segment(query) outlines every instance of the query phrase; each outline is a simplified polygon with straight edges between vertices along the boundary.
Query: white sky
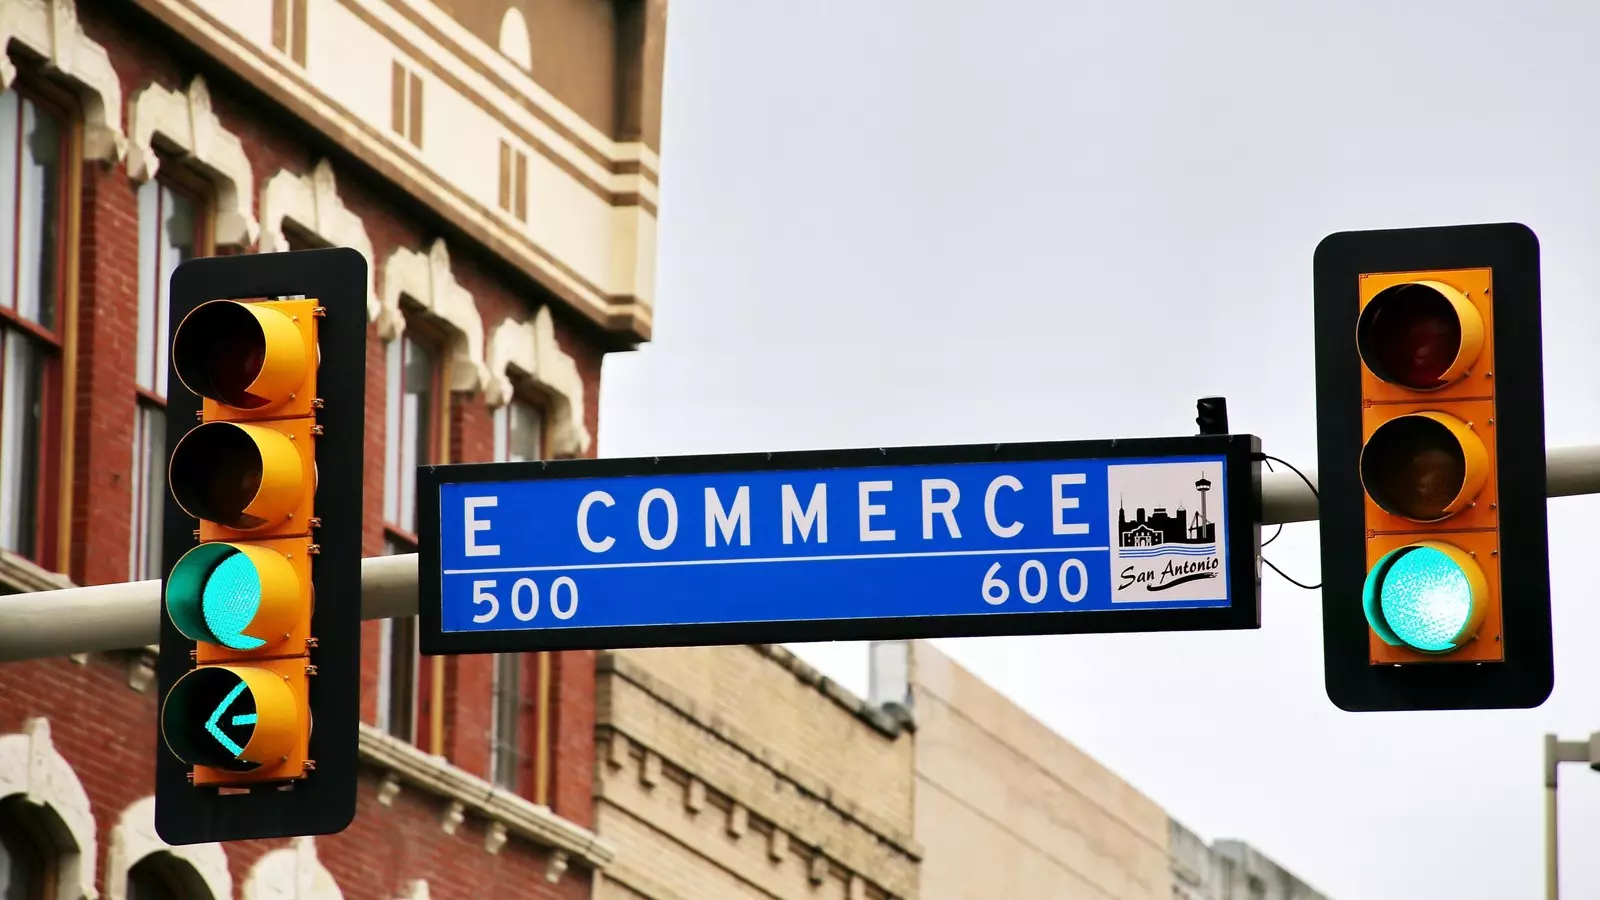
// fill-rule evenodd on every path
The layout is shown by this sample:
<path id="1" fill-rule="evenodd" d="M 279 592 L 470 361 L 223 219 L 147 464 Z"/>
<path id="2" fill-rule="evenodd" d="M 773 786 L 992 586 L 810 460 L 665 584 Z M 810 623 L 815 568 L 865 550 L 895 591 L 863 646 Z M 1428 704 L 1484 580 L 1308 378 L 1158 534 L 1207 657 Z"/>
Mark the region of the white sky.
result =
<path id="1" fill-rule="evenodd" d="M 860 0 L 672 0 L 655 343 L 606 362 L 599 450 L 606 456 L 1189 434 L 1197 395 L 1227 395 L 1234 429 L 1259 434 L 1273 454 L 1315 465 L 1311 253 L 1323 235 L 1341 229 L 1514 220 L 1531 225 L 1543 241 L 1547 437 L 1550 445 L 1600 443 L 1600 252 L 1600 125 L 1598 110 L 1600 6 L 1575 2 L 1399 0 L 1152 2 Z M 1550 502 L 1558 687 L 1540 710 L 1490 713 L 1344 714 L 1327 701 L 1322 684 L 1319 597 L 1266 575 L 1261 631 L 945 641 L 946 650 L 1205 835 L 1246 839 L 1337 900 L 1493 899 L 1542 896 L 1541 734 L 1578 739 L 1600 728 L 1600 657 L 1586 641 L 1600 629 L 1600 601 L 1590 579 L 1599 497 Z M 1563 768 L 1563 888 L 1569 898 L 1600 895 L 1600 774 Z M 1267 555 L 1303 581 L 1317 578 L 1316 526 L 1291 526 Z M 844 644 L 797 648 L 827 673 L 865 693 L 865 646 Z"/>

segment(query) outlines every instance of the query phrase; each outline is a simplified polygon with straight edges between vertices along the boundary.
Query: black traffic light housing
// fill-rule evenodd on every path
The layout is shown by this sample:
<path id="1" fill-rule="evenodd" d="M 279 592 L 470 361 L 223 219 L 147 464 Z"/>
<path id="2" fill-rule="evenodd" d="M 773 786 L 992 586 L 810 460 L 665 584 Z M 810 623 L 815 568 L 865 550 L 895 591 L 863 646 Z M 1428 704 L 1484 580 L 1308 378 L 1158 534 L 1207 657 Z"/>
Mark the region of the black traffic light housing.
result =
<path id="1" fill-rule="evenodd" d="M 1546 508 L 1539 247 L 1535 234 L 1521 224 L 1488 224 L 1336 233 L 1321 241 L 1314 256 L 1316 396 L 1326 691 L 1334 704 L 1349 711 L 1526 708 L 1541 705 L 1554 687 Z M 1460 561 L 1469 576 L 1455 579 L 1475 616 L 1451 638 L 1431 647 L 1413 636 L 1438 622 L 1397 620 L 1433 602 L 1419 578 L 1389 594 L 1400 559 L 1416 548 Z M 1439 347 L 1374 347 L 1373 320 L 1386 313 L 1380 300 L 1388 301 L 1390 321 L 1413 319 L 1389 334 L 1420 343 L 1444 336 L 1456 357 L 1448 373 Z M 1384 371 L 1384 360 L 1403 366 L 1424 362 L 1431 348 L 1441 380 L 1429 383 L 1414 371 Z M 1419 512 L 1385 500 L 1397 491 L 1439 502 L 1437 511 Z M 1439 458 L 1447 431 L 1463 441 L 1453 461 L 1427 471 Z M 1432 303 L 1432 312 L 1397 313 L 1397 300 Z M 1410 609 L 1384 602 L 1395 595 L 1421 599 Z M 1454 480 L 1443 495 L 1436 490 L 1441 471 Z M 1416 628 L 1409 642 L 1395 632 Z"/>
<path id="2" fill-rule="evenodd" d="M 171 275 L 168 337 L 174 370 L 167 408 L 168 485 L 163 516 L 163 589 L 156 732 L 156 829 L 173 845 L 334 833 L 346 828 L 355 815 L 359 761 L 360 625 L 367 317 L 365 257 L 349 247 L 194 259 L 180 264 Z M 281 518 L 275 527 L 258 527 L 246 502 L 277 507 Z M 256 467 L 255 478 L 218 480 L 227 460 Z M 281 390 L 278 408 L 260 408 L 274 401 L 244 390 L 271 382 Z"/>

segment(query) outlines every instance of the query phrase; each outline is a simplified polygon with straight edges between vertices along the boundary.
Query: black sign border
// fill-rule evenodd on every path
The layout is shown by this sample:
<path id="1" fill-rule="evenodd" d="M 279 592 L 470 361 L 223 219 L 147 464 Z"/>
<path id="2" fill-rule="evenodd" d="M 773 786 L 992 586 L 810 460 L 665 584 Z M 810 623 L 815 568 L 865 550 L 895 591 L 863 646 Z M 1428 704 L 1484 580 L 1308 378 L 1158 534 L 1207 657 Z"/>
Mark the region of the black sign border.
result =
<path id="1" fill-rule="evenodd" d="M 832 641 L 853 641 L 1054 634 L 1243 630 L 1260 628 L 1260 566 L 1261 472 L 1260 439 L 1252 434 L 1153 438 L 765 452 L 709 455 L 456 464 L 417 467 L 419 650 L 425 656 L 491 653 Z M 1136 608 L 1111 611 L 819 620 L 681 625 L 626 626 L 487 632 L 443 632 L 442 627 L 442 579 L 440 553 L 440 487 L 445 484 L 561 478 L 594 478 L 941 464 L 1188 456 L 1223 455 L 1227 469 L 1225 534 L 1229 550 L 1230 607 L 1190 609 Z"/>

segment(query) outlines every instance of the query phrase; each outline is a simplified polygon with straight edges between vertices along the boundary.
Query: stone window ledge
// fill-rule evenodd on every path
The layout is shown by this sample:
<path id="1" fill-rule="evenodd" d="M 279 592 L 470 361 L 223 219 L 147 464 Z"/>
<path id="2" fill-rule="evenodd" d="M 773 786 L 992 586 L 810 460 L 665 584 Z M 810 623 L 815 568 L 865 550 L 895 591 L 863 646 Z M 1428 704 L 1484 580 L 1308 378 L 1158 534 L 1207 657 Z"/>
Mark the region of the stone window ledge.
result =
<path id="1" fill-rule="evenodd" d="M 388 804 L 403 783 L 452 802 L 442 817 L 443 828 L 451 832 L 465 815 L 475 815 L 489 821 L 490 853 L 497 852 L 507 835 L 516 835 L 553 850 L 550 872 L 546 874 L 549 881 L 557 881 L 569 857 L 594 870 L 603 870 L 614 860 L 616 849 L 591 831 L 554 814 L 547 806 L 539 805 L 517 795 L 511 794 L 472 774 L 366 723 L 360 724 L 360 755 L 364 763 L 386 770 L 379 801 Z"/>

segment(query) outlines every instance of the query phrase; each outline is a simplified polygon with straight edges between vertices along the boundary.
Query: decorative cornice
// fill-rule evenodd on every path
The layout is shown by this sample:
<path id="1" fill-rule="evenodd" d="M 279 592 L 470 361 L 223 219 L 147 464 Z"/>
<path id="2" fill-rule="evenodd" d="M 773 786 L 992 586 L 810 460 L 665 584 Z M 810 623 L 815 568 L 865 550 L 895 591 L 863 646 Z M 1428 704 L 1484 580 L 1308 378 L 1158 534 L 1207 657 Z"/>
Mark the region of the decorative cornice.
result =
<path id="1" fill-rule="evenodd" d="M 261 856 L 251 868 L 240 892 L 241 900 L 343 900 L 343 894 L 336 881 L 318 857 L 314 838 L 307 836 L 293 837 L 288 845 L 279 847 Z"/>
<path id="2" fill-rule="evenodd" d="M 401 307 L 401 296 L 409 297 L 454 331 L 448 382 L 451 391 L 481 392 L 489 382 L 489 367 L 483 362 L 484 344 L 483 322 L 472 294 L 456 281 L 444 239 L 436 238 L 425 255 L 405 248 L 396 248 L 385 262 L 380 314 L 377 319 L 380 338 L 388 342 L 397 339 L 404 333 L 405 319 Z"/>
<path id="3" fill-rule="evenodd" d="M 615 857 L 615 849 L 593 832 L 554 814 L 549 808 L 507 792 L 478 777 L 365 723 L 360 726 L 360 754 L 367 764 L 386 770 L 398 783 L 405 784 L 450 801 L 448 818 L 453 820 L 452 829 L 469 814 L 489 821 L 491 836 L 497 823 L 507 835 L 514 835 L 552 849 L 557 854 L 566 854 L 558 866 L 553 859 L 547 877 L 559 878 L 567 857 L 581 860 L 587 868 L 599 870 L 608 866 Z M 485 846 L 490 853 L 500 848 Z"/>
<path id="4" fill-rule="evenodd" d="M 135 92 L 129 102 L 128 117 L 131 140 L 127 167 L 130 178 L 140 183 L 156 176 L 160 163 L 154 144 L 159 135 L 163 147 L 176 151 L 179 157 L 195 165 L 215 185 L 215 243 L 221 246 L 243 247 L 255 243 L 260 229 L 252 211 L 254 175 L 240 138 L 224 128 L 213 110 L 210 96 L 203 77 L 196 75 L 185 92 L 173 92 L 155 82 Z"/>
<path id="5" fill-rule="evenodd" d="M 611 676 L 630 683 L 652 700 L 673 711 L 690 723 L 795 787 L 846 819 L 855 823 L 912 858 L 920 859 L 924 852 L 912 834 L 899 828 L 871 810 L 839 800 L 825 779 L 813 771 L 777 756 L 769 745 L 705 708 L 704 701 L 660 680 L 624 653 L 602 650 L 595 661 L 599 677 Z M 615 735 L 621 735 L 636 747 L 644 748 L 642 780 L 646 783 L 661 781 L 663 765 L 678 763 L 662 756 L 663 748 L 651 747 L 623 723 L 603 720 L 596 729 L 601 739 L 609 741 Z M 760 802 L 750 797 L 738 797 L 752 807 L 752 812 L 760 813 Z M 714 778 L 708 786 L 718 788 Z"/>
<path id="6" fill-rule="evenodd" d="M 13 39 L 45 58 L 47 70 L 57 72 L 73 83 L 82 101 L 85 126 L 83 153 L 86 158 L 106 162 L 119 162 L 127 152 L 128 140 L 122 130 L 122 94 L 121 83 L 104 47 L 90 39 L 82 29 L 73 0 L 3 0 L 0 4 L 0 89 L 10 89 L 18 70 L 6 51 Z"/>
<path id="7" fill-rule="evenodd" d="M 361 217 L 348 209 L 341 198 L 331 161 L 324 158 L 306 175 L 297 175 L 285 169 L 270 178 L 262 188 L 260 204 L 261 216 L 259 252 L 276 252 L 290 249 L 283 227 L 290 223 L 332 246 L 353 247 L 367 259 L 368 320 L 376 321 L 382 309 L 374 287 L 376 269 L 372 244 Z"/>
<path id="8" fill-rule="evenodd" d="M 551 310 L 545 305 L 528 321 L 520 322 L 508 319 L 496 327 L 489 341 L 488 360 L 490 378 L 486 392 L 487 403 L 492 408 L 509 404 L 516 394 L 512 379 L 514 375 L 526 378 L 549 397 L 552 406 L 549 418 L 549 453 L 556 458 L 578 457 L 588 452 L 592 439 L 587 423 L 583 380 L 576 361 L 558 345 Z"/>

